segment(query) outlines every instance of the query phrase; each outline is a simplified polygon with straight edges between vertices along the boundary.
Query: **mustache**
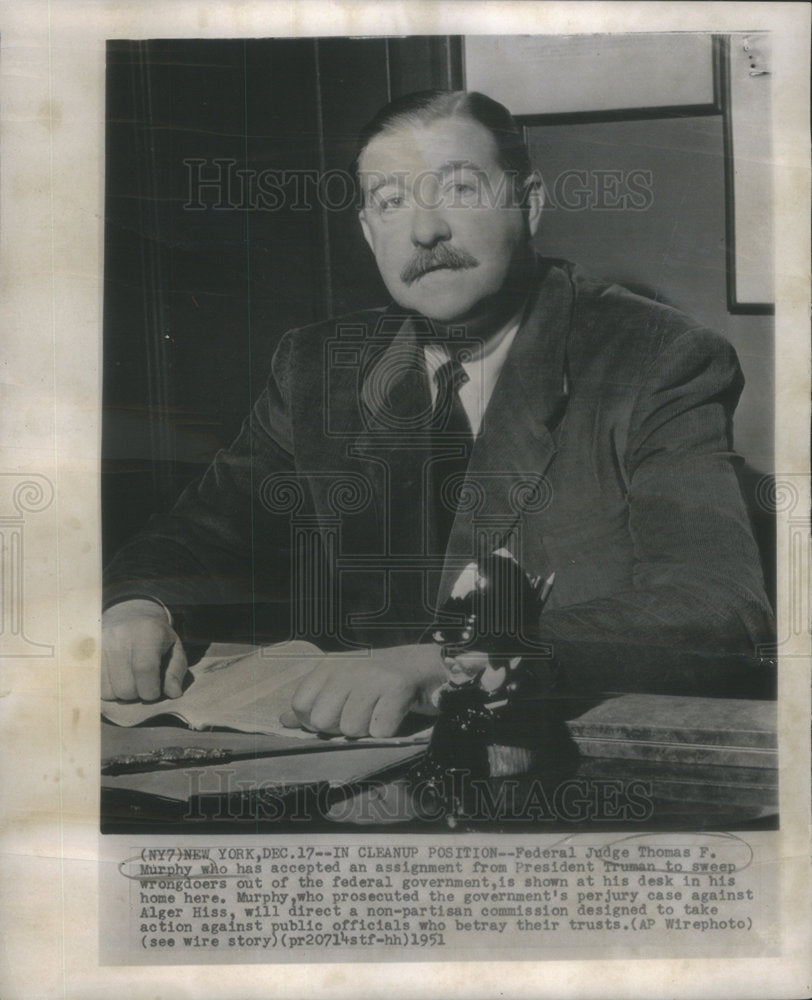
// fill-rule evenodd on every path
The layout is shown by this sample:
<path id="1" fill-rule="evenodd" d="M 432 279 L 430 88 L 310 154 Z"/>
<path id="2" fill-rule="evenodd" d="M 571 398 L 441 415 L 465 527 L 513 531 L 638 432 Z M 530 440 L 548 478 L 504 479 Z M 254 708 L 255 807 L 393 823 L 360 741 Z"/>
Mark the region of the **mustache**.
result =
<path id="1" fill-rule="evenodd" d="M 409 285 L 430 271 L 445 268 L 456 270 L 475 267 L 479 265 L 479 261 L 471 255 L 449 244 L 441 243 L 435 247 L 419 249 L 401 271 L 400 277 L 404 284 Z"/>

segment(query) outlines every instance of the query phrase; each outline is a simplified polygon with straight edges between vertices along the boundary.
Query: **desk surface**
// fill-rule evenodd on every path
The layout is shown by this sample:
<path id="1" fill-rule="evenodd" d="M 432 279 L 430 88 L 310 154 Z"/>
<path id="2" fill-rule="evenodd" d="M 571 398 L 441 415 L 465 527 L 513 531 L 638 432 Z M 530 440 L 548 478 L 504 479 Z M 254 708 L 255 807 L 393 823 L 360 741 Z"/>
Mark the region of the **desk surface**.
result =
<path id="1" fill-rule="evenodd" d="M 634 828 L 735 828 L 774 826 L 777 809 L 777 728 L 776 702 L 626 694 L 574 708 L 566 724 L 568 746 L 530 775 L 512 781 L 521 796 L 528 782 L 536 782 L 550 802 L 564 782 L 579 782 L 582 793 L 602 800 L 604 814 L 585 817 L 542 816 L 544 832 L 590 828 L 603 823 L 617 830 L 619 817 L 610 812 L 632 786 L 651 798 L 651 815 L 634 821 Z M 352 809 L 342 809 L 343 825 L 325 822 L 323 813 L 373 781 L 380 790 L 422 752 L 420 747 L 356 747 L 301 753 L 295 739 L 282 748 L 278 739 L 233 732 L 197 732 L 171 725 L 124 728 L 102 724 L 102 760 L 166 747 L 227 748 L 240 758 L 223 763 L 102 776 L 102 826 L 103 832 L 168 831 L 181 826 L 184 832 L 283 832 L 292 829 L 315 828 L 355 828 Z M 387 815 L 387 829 L 403 829 L 410 816 Z M 291 827 L 291 809 L 302 814 Z M 424 821 L 409 829 L 427 831 Z M 517 829 L 517 817 L 511 817 L 509 829 Z M 311 797 L 304 808 L 302 794 Z"/>

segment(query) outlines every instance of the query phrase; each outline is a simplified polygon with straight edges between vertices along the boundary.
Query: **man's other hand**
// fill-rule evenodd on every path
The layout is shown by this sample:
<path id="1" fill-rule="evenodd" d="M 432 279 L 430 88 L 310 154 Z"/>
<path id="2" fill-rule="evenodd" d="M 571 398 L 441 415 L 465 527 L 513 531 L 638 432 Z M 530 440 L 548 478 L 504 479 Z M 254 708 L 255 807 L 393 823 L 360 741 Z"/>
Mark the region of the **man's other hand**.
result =
<path id="1" fill-rule="evenodd" d="M 115 604 L 104 612 L 102 620 L 102 679 L 101 696 L 103 700 L 152 701 L 159 699 L 162 693 L 171 698 L 178 698 L 182 693 L 182 683 L 187 671 L 187 663 L 182 644 L 171 626 L 165 609 L 154 601 L 137 599 Z M 161 689 L 161 671 L 163 660 L 168 653 L 169 659 Z"/>
<path id="2" fill-rule="evenodd" d="M 373 650 L 365 657 L 356 656 L 343 660 L 335 655 L 329 656 L 302 680 L 292 698 L 291 710 L 283 713 L 280 720 L 284 726 L 301 727 L 318 732 L 355 737 L 367 736 L 386 737 L 394 735 L 407 712 L 436 715 L 430 694 L 447 679 L 438 648 L 430 643 Z"/>

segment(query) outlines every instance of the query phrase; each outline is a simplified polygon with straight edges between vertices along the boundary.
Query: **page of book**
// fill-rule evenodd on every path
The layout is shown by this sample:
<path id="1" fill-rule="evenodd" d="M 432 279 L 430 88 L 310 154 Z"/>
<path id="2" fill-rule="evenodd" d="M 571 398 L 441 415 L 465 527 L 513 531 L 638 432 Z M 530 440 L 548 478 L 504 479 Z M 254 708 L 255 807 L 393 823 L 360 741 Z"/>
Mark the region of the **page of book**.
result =
<path id="1" fill-rule="evenodd" d="M 180 698 L 146 703 L 103 702 L 102 715 L 115 725 L 131 727 L 165 715 L 174 715 L 192 729 L 226 728 L 251 733 L 259 733 L 309 741 L 322 739 L 318 734 L 302 729 L 283 726 L 279 716 L 290 707 L 292 697 L 301 680 L 327 658 L 346 663 L 348 653 L 323 653 L 315 645 L 302 641 L 291 642 L 263 647 L 244 647 L 247 651 L 235 653 L 233 646 L 211 647 L 207 655 L 190 669 L 191 683 Z M 418 732 L 390 738 L 393 743 L 426 741 L 430 728 L 421 727 Z M 377 654 L 397 658 L 399 654 L 397 648 Z"/>

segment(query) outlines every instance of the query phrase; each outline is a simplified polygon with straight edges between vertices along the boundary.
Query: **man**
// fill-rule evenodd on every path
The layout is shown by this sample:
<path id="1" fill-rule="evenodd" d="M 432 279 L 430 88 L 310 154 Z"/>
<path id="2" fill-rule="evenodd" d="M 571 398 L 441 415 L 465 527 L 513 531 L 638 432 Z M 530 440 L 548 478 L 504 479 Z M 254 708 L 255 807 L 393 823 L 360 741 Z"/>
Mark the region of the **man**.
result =
<path id="1" fill-rule="evenodd" d="M 538 620 L 523 623 L 524 638 L 548 653 L 554 690 L 723 690 L 747 682 L 757 644 L 770 638 L 771 622 L 756 550 L 735 476 L 730 421 L 743 383 L 735 354 L 726 342 L 677 311 L 592 279 L 567 262 L 536 259 L 531 248 L 542 212 L 542 190 L 516 125 L 503 107 L 480 94 L 435 91 L 406 96 L 383 109 L 361 134 L 357 164 L 363 199 L 359 221 L 394 304 L 286 334 L 277 350 L 267 386 L 232 449 L 219 453 L 201 482 L 187 489 L 172 512 L 119 552 L 107 573 L 102 697 L 126 699 L 179 696 L 187 663 L 178 628 L 232 606 L 247 605 L 269 638 L 312 632 L 322 646 L 371 648 L 370 655 L 327 660 L 301 682 L 286 723 L 355 736 L 393 734 L 408 711 L 431 712 L 431 695 L 446 677 L 440 655 L 424 636 L 460 571 L 483 546 L 508 550 L 530 576 L 556 580 Z M 397 658 L 379 649 L 403 646 Z"/>

